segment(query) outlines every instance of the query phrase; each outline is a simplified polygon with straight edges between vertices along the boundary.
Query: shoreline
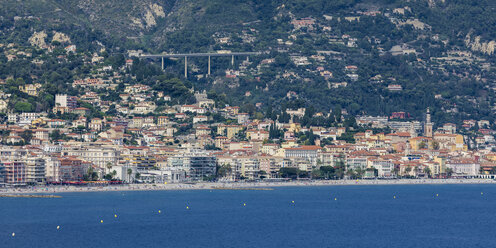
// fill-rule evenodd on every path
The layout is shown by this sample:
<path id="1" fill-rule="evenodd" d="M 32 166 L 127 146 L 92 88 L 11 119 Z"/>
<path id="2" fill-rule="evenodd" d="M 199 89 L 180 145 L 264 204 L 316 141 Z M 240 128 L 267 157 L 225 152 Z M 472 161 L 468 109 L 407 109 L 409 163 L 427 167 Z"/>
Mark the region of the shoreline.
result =
<path id="1" fill-rule="evenodd" d="M 243 182 L 231 183 L 227 183 L 218 182 L 214 183 L 202 182 L 194 184 L 177 183 L 165 184 L 137 184 L 101 186 L 43 186 L 23 188 L 0 188 L 0 195 L 25 194 L 47 194 L 85 192 L 114 192 L 137 191 L 155 191 L 178 190 L 270 190 L 280 187 L 306 187 L 329 186 L 351 186 L 355 185 L 359 186 L 386 185 L 439 185 L 462 184 L 496 184 L 496 180 L 488 179 L 399 179 L 377 180 L 341 180 L 319 181 L 274 182 L 261 182 L 249 183 Z"/>

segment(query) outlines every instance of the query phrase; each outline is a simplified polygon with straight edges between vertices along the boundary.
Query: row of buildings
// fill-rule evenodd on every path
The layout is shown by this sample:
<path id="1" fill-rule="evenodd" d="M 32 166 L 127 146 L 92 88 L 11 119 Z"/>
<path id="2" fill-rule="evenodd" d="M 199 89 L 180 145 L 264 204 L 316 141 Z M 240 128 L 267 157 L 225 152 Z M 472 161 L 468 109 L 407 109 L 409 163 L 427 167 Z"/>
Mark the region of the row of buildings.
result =
<path id="1" fill-rule="evenodd" d="M 192 149 L 152 147 L 138 147 L 101 144 L 90 144 L 75 143 L 60 145 L 26 146 L 22 147 L 1 147 L 0 182 L 5 185 L 16 185 L 54 183 L 85 180 L 93 180 L 102 178 L 109 173 L 115 179 L 127 182 L 176 182 L 197 181 L 212 179 L 217 176 L 219 180 L 234 181 L 245 179 L 252 180 L 263 178 L 280 178 L 280 168 L 290 167 L 297 168 L 308 175 L 323 166 L 342 167 L 346 176 L 366 178 L 375 177 L 385 178 L 408 177 L 492 177 L 496 163 L 496 154 L 491 153 L 483 154 L 471 151 L 456 150 L 452 152 L 446 149 L 435 150 L 426 148 L 417 150 L 407 148 L 401 152 L 396 152 L 380 147 L 371 147 L 366 143 L 328 145 L 323 147 L 319 146 L 292 146 L 288 144 L 264 144 L 256 148 L 248 142 L 240 149 L 228 149 L 211 151 Z M 217 173 L 218 168 L 224 168 L 223 173 Z"/>

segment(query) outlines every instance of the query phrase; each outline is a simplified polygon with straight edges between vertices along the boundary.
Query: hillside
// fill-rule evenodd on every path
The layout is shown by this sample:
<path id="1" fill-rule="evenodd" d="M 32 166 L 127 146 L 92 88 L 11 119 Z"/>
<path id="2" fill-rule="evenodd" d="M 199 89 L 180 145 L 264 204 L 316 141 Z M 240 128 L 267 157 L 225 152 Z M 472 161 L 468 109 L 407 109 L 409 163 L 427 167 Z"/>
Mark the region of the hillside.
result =
<path id="1" fill-rule="evenodd" d="M 352 0 L 327 1 L 323 0 L 253 0 L 249 1 L 191 0 L 160 1 L 156 0 L 105 1 L 101 0 L 29 0 L 23 1 L 1 0 L 1 39 L 3 43 L 16 43 L 40 48 L 65 36 L 82 52 L 102 52 L 104 48 L 109 55 L 126 54 L 126 50 L 137 49 L 152 52 L 172 52 L 183 53 L 225 50 L 238 51 L 259 51 L 265 53 L 243 64 L 240 57 L 232 69 L 228 60 L 218 59 L 213 62 L 213 77 L 205 79 L 206 61 L 202 59 L 190 59 L 191 74 L 189 79 L 196 90 L 208 90 L 219 104 L 253 105 L 260 102 L 265 109 L 269 104 L 279 110 L 304 106 L 312 106 L 319 111 L 328 112 L 333 109 L 341 108 L 354 115 L 389 115 L 393 112 L 406 111 L 419 120 L 426 108 L 431 106 L 434 120 L 459 122 L 465 118 L 483 118 L 494 120 L 494 106 L 496 99 L 494 94 L 496 33 L 496 2 L 489 0 L 475 1 L 465 0 Z M 181 61 L 167 61 L 167 72 L 180 76 L 183 70 Z M 237 74 L 234 78 L 226 78 L 226 68 Z M 154 75 L 145 74 L 137 78 L 144 82 Z M 0 78 L 8 78 L 10 72 L 6 70 Z M 309 23 L 297 24 L 305 19 Z M 47 40 L 41 45 L 38 40 Z"/>

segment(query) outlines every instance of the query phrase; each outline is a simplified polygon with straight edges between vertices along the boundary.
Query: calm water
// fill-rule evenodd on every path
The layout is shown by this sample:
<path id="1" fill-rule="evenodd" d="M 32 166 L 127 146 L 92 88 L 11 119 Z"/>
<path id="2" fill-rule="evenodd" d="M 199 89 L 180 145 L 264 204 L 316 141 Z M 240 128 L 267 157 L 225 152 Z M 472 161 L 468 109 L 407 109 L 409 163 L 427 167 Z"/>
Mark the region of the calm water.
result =
<path id="1" fill-rule="evenodd" d="M 138 192 L 65 193 L 61 199 L 26 199 L 0 198 L 0 247 L 212 247 L 492 247 L 496 246 L 496 185 L 412 185 L 407 186 L 352 186 L 277 188 L 272 191 L 182 191 Z"/>

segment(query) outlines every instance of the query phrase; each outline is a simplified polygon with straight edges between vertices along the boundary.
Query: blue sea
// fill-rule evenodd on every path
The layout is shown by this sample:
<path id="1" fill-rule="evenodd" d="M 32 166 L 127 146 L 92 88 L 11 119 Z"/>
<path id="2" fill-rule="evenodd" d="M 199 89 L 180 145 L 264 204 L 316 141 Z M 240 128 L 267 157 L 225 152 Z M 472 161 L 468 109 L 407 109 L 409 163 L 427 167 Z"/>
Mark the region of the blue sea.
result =
<path id="1" fill-rule="evenodd" d="M 63 198 L 55 199 L 0 198 L 0 247 L 86 247 L 113 247 L 120 248 L 131 247 L 312 247 L 496 247 L 496 185 L 397 185 L 393 186 L 341 186 L 276 188 L 271 191 L 214 190 L 127 192 L 60 193 Z"/>

